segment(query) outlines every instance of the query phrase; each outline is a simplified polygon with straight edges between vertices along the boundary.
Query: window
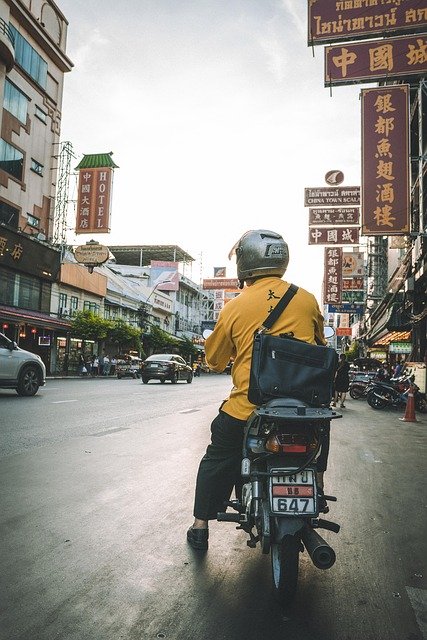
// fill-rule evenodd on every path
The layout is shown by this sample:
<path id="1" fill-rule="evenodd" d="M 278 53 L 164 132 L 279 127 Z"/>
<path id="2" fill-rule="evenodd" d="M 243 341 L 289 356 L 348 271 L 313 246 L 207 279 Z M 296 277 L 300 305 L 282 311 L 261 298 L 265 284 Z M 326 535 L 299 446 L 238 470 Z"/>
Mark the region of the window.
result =
<path id="1" fill-rule="evenodd" d="M 42 164 L 32 158 L 31 161 L 31 170 L 38 174 L 38 175 L 43 176 L 43 168 L 44 168 Z"/>
<path id="2" fill-rule="evenodd" d="M 30 76 L 36 83 L 44 89 L 46 89 L 47 83 L 47 63 L 17 30 L 14 26 L 10 24 L 11 29 L 15 40 L 15 57 L 16 61 Z"/>
<path id="3" fill-rule="evenodd" d="M 30 214 L 27 214 L 27 221 L 28 225 L 29 225 L 36 228 L 40 228 L 40 219 L 37 217 Z"/>
<path id="4" fill-rule="evenodd" d="M 60 293 L 59 296 L 59 305 L 60 309 L 65 309 L 67 306 L 67 294 L 63 293 Z"/>
<path id="5" fill-rule="evenodd" d="M 14 85 L 10 81 L 6 79 L 4 89 L 4 108 L 17 118 L 21 123 L 26 124 L 27 118 L 28 98 Z"/>
<path id="6" fill-rule="evenodd" d="M 13 207 L 2 201 L 0 201 L 0 222 L 8 225 L 17 229 L 19 225 L 19 210 Z"/>
<path id="7" fill-rule="evenodd" d="M 23 166 L 23 153 L 2 139 L 0 139 L 0 169 L 2 169 L 19 180 L 22 180 Z"/>
<path id="8" fill-rule="evenodd" d="M 84 310 L 88 310 L 94 312 L 92 313 L 98 314 L 100 309 L 100 305 L 99 304 L 87 301 L 84 301 Z"/>
<path id="9" fill-rule="evenodd" d="M 46 124 L 47 122 L 47 114 L 40 108 L 36 105 L 35 108 L 35 116 L 44 123 Z"/>
<path id="10" fill-rule="evenodd" d="M 70 296 L 70 314 L 71 316 L 75 316 L 78 310 L 78 297 L 76 296 Z"/>

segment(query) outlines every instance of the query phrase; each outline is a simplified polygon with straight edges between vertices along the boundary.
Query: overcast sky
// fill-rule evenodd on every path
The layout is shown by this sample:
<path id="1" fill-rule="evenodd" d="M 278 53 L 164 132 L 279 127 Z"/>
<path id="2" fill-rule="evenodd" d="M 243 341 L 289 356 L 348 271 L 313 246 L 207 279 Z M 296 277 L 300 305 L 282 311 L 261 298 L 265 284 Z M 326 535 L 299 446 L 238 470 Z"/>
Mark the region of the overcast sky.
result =
<path id="1" fill-rule="evenodd" d="M 94 238 L 108 244 L 177 244 L 198 261 L 185 273 L 196 281 L 213 275 L 213 266 L 227 266 L 227 275 L 236 275 L 226 256 L 233 243 L 249 228 L 269 228 L 281 232 L 290 245 L 291 259 L 287 279 L 314 292 L 319 298 L 323 271 L 323 248 L 308 246 L 308 212 L 304 205 L 304 187 L 326 186 L 323 175 L 332 168 L 344 171 L 346 186 L 360 185 L 360 87 L 337 87 L 331 92 L 323 84 L 323 47 L 307 47 L 307 0 L 121 0 L 56 0 L 68 21 L 68 53 L 75 66 L 65 80 L 61 139 L 71 141 L 78 162 L 84 154 L 114 152 L 113 159 L 119 166 L 114 175 L 112 233 Z M 70 242 L 80 244 L 91 238 L 70 233 Z"/>

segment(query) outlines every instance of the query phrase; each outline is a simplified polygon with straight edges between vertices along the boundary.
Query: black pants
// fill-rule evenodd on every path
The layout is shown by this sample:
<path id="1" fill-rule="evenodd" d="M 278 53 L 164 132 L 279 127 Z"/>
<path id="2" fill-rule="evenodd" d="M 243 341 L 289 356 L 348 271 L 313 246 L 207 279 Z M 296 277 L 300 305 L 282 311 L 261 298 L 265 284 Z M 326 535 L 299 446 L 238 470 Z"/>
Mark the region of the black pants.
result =
<path id="1" fill-rule="evenodd" d="M 196 484 L 194 511 L 194 517 L 203 520 L 209 520 L 216 519 L 218 512 L 225 511 L 224 502 L 230 499 L 234 486 L 240 487 L 241 483 L 241 467 L 243 438 L 246 421 L 237 419 L 220 410 L 218 415 L 211 424 L 211 443 L 207 448 L 206 452 L 200 463 Z"/>
<path id="2" fill-rule="evenodd" d="M 241 468 L 243 437 L 246 421 L 234 418 L 220 410 L 218 415 L 211 424 L 211 443 L 207 448 L 206 452 L 200 463 L 196 483 L 194 510 L 194 517 L 203 520 L 216 520 L 218 512 L 225 511 L 224 502 L 228 501 L 234 488 L 236 488 L 236 496 L 239 497 L 242 484 L 241 475 Z M 330 434 L 329 427 L 322 437 L 321 450 L 317 460 L 317 471 L 326 471 L 329 451 Z"/>

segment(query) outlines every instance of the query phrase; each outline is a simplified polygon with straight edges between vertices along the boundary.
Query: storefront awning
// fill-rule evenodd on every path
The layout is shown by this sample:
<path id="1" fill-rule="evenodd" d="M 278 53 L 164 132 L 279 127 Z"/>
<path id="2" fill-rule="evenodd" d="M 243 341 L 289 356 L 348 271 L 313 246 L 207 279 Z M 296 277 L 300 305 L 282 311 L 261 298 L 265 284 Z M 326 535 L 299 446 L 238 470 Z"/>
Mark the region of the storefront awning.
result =
<path id="1" fill-rule="evenodd" d="M 388 346 L 392 342 L 406 342 L 410 340 L 411 336 L 411 331 L 393 331 L 387 333 L 378 340 L 372 345 L 375 347 L 384 346 Z"/>
<path id="2" fill-rule="evenodd" d="M 45 329 L 54 330 L 62 329 L 63 330 L 70 330 L 71 326 L 71 322 L 64 320 L 60 320 L 47 314 L 41 312 L 19 309 L 15 307 L 11 307 L 0 305 L 0 319 L 3 321 L 8 321 L 16 324 L 23 323 L 31 324 L 36 327 L 40 327 Z"/>

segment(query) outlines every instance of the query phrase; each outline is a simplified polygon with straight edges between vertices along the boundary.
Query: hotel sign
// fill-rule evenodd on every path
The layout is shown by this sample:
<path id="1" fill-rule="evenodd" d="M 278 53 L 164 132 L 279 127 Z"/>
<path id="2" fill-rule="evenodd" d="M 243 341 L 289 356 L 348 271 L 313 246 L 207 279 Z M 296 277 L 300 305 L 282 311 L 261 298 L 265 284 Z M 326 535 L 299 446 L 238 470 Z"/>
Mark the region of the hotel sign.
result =
<path id="1" fill-rule="evenodd" d="M 416 33 L 420 31 L 425 31 L 427 24 L 427 8 L 425 0 L 308 0 L 308 46 L 341 41 L 364 39 L 379 36 L 383 34 L 406 33 Z"/>
<path id="2" fill-rule="evenodd" d="M 75 234 L 109 233 L 110 229 L 110 214 L 113 170 L 110 166 L 103 168 L 84 168 L 79 170 L 78 194 L 77 199 L 77 213 Z"/>
<path id="3" fill-rule="evenodd" d="M 410 196 L 409 187 L 409 85 L 397 85 L 378 88 L 362 90 L 362 234 L 367 235 L 387 235 L 406 234 L 409 230 Z"/>
<path id="4" fill-rule="evenodd" d="M 370 82 L 402 76 L 424 76 L 427 72 L 427 40 L 425 36 L 421 35 L 357 43 L 351 43 L 344 46 L 325 47 L 325 86 L 350 84 L 358 82 Z"/>

